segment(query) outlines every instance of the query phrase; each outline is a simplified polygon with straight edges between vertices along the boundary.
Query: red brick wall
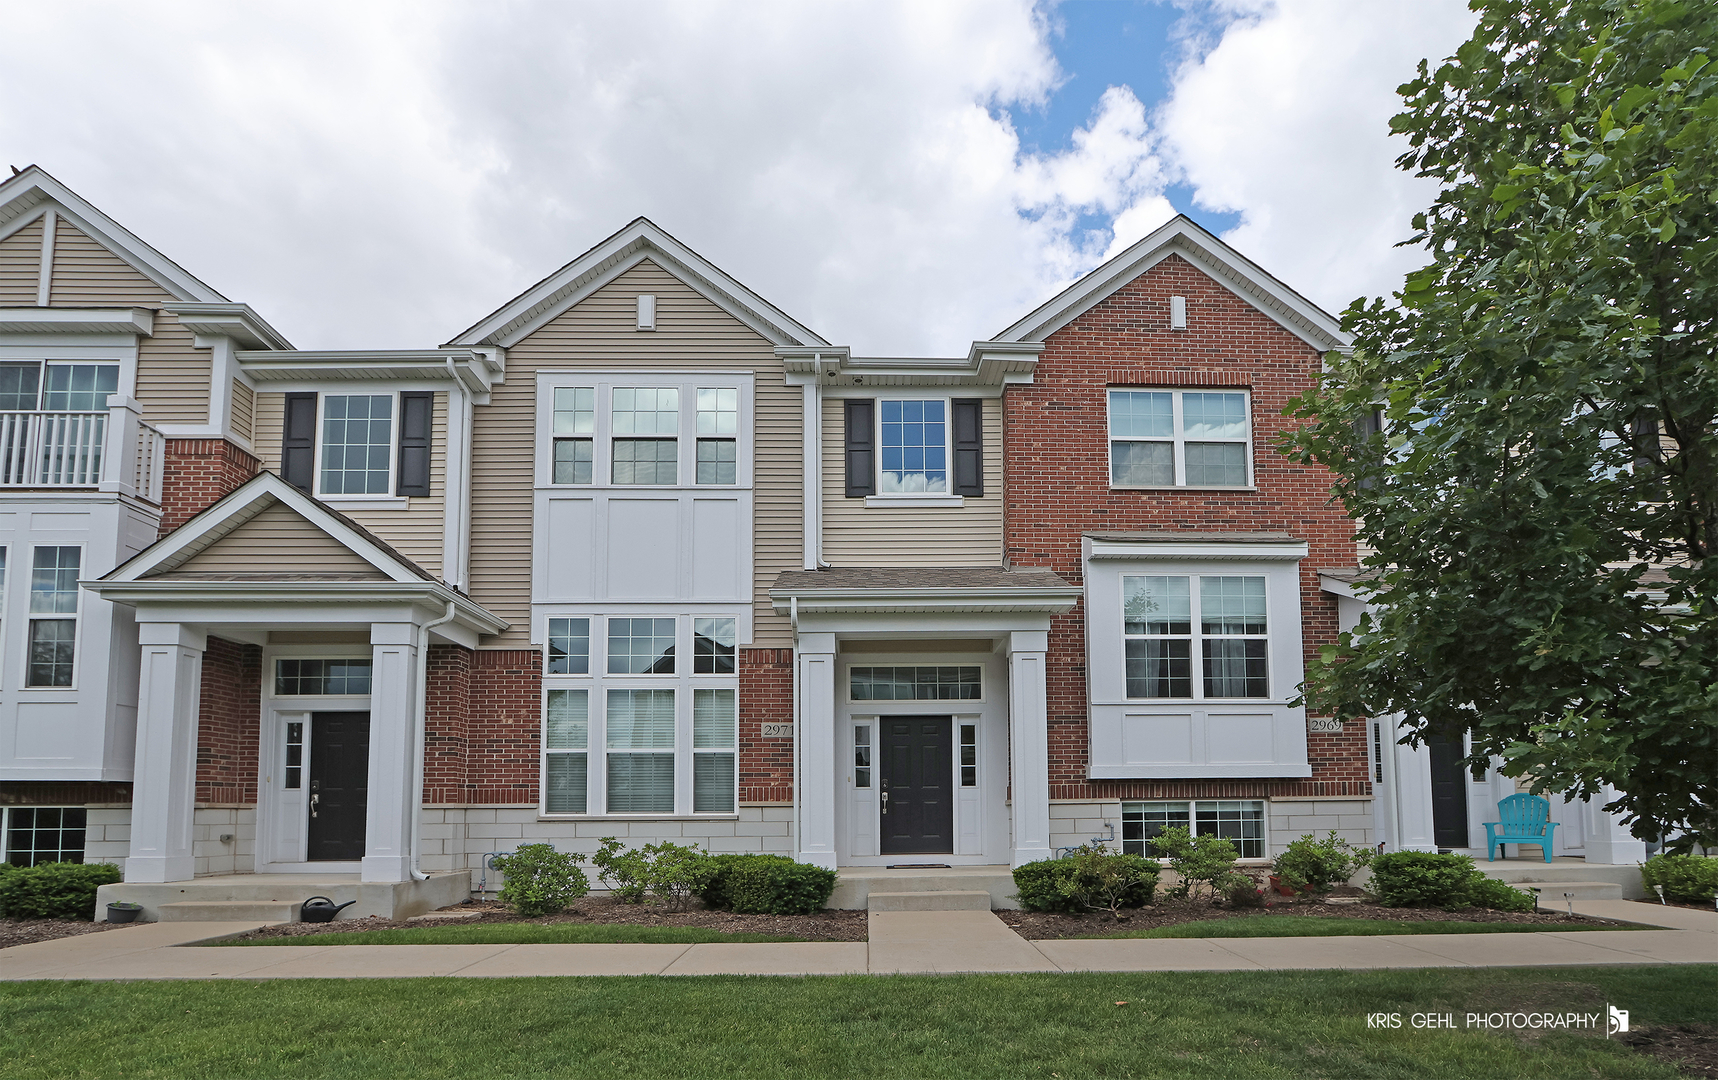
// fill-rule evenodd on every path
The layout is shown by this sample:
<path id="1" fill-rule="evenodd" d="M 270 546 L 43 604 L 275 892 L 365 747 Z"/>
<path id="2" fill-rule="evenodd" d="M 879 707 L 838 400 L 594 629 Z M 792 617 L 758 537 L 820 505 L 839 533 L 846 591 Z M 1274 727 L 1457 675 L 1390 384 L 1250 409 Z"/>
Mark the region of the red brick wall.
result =
<path id="1" fill-rule="evenodd" d="M 792 723 L 793 652 L 789 649 L 743 649 L 739 651 L 738 733 L 739 749 L 738 799 L 740 803 L 791 803 L 793 792 L 793 742 L 791 738 L 762 738 L 762 723 Z"/>
<path id="2" fill-rule="evenodd" d="M 1174 254 L 1047 339 L 1031 385 L 1008 387 L 1004 401 L 1007 558 L 1016 566 L 1046 566 L 1072 582 L 1082 581 L 1081 534 L 1092 530 L 1285 531 L 1308 543 L 1310 556 L 1301 563 L 1303 638 L 1308 662 L 1337 634 L 1336 599 L 1318 588 L 1317 569 L 1356 565 L 1352 523 L 1330 500 L 1331 476 L 1323 469 L 1301 465 L 1274 452 L 1276 437 L 1292 423 L 1280 414 L 1287 401 L 1311 385 L 1323 362 L 1315 349 Z M 1126 385 L 1149 387 L 1229 386 L 1251 390 L 1256 492 L 1111 490 L 1108 481 L 1106 389 Z M 1047 660 L 1051 798 L 1249 797 L 1370 794 L 1364 726 L 1352 725 L 1341 735 L 1308 735 L 1311 780 L 1199 781 L 1087 781 L 1087 690 L 1083 605 L 1053 621 Z M 1187 297 L 1188 329 L 1169 330 L 1170 296 Z"/>
<path id="3" fill-rule="evenodd" d="M 425 746 L 424 803 L 431 805 L 465 802 L 470 728 L 473 651 L 456 645 L 438 644 L 430 646 L 428 658 Z"/>
<path id="4" fill-rule="evenodd" d="M 167 439 L 164 457 L 162 534 L 167 533 L 219 500 L 256 475 L 260 467 L 259 460 L 227 440 L 218 439 Z"/>
<path id="5" fill-rule="evenodd" d="M 467 803 L 535 805 L 538 801 L 539 759 L 542 694 L 542 653 L 538 650 L 481 650 L 471 655 L 469 682 L 470 690 L 465 779 L 458 798 L 446 800 Z"/>
<path id="6" fill-rule="evenodd" d="M 258 786 L 258 754 L 261 669 L 261 648 L 210 636 L 203 660 L 197 743 L 196 802 L 256 805 Z"/>

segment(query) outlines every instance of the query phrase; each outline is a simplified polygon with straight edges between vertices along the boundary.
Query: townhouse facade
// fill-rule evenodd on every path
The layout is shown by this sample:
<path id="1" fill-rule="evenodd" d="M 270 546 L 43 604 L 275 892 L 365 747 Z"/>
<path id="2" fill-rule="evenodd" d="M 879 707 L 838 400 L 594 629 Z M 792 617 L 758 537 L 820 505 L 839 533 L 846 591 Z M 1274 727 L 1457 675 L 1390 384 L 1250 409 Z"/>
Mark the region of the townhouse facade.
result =
<path id="1" fill-rule="evenodd" d="M 7 858 L 115 860 L 132 888 L 260 875 L 345 875 L 376 890 L 371 909 L 394 914 L 467 893 L 490 855 L 536 839 L 592 851 L 603 836 L 789 855 L 828 866 L 1018 865 L 1099 836 L 1130 851 L 1176 823 L 1233 839 L 1247 860 L 1265 860 L 1300 833 L 1334 828 L 1360 844 L 1383 839 L 1384 739 L 1367 727 L 1308 717 L 1295 700 L 1305 664 L 1354 612 L 1354 538 L 1323 474 L 1274 453 L 1283 407 L 1347 341 L 1334 319 L 1184 217 L 1169 223 L 962 357 L 870 357 L 825 340 L 645 219 L 635 221 L 433 350 L 299 351 L 248 305 L 230 301 L 34 167 L 0 185 L 0 553 L 14 569 L 0 597 L 0 793 Z"/>

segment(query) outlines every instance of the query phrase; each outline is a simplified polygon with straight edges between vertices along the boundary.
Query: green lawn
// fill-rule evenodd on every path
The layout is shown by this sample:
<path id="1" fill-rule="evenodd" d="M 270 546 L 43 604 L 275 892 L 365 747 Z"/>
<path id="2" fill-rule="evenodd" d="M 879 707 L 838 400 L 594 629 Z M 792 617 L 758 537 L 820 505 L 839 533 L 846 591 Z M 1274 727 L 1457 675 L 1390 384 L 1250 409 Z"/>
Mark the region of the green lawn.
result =
<path id="1" fill-rule="evenodd" d="M 1159 927 L 1082 935 L 1091 938 L 1237 938 L 1270 937 L 1373 936 L 1392 935 L 1594 931 L 1636 929 L 1643 927 L 1537 924 L 1451 921 L 1443 922 L 1406 922 L 1381 919 L 1282 915 L 1270 915 L 1240 918 L 1212 919 Z"/>
<path id="2" fill-rule="evenodd" d="M 571 944 L 594 943 L 631 944 L 668 944 L 790 942 L 807 940 L 797 936 L 723 932 L 705 928 L 619 924 L 539 923 L 481 923 L 462 925 L 457 924 L 210 942 L 216 946 L 433 945 L 468 944 Z"/>
<path id="3" fill-rule="evenodd" d="M 1368 1028 L 1368 1013 L 1456 1013 L 1520 1009 L 1602 1012 L 1607 1001 L 1629 1010 L 1634 1026 L 1711 1021 L 1718 996 L 1718 966 L 1069 975 L 351 980 L 0 984 L 0 1077 L 60 1078 L 445 1077 L 590 1076 L 609 1080 L 696 1077 L 1042 1077 L 1355 1077 L 1418 1080 L 1452 1077 L 1677 1077 L 1673 1069 L 1601 1037 L 1563 1033 L 1532 1037 L 1482 1032 Z"/>

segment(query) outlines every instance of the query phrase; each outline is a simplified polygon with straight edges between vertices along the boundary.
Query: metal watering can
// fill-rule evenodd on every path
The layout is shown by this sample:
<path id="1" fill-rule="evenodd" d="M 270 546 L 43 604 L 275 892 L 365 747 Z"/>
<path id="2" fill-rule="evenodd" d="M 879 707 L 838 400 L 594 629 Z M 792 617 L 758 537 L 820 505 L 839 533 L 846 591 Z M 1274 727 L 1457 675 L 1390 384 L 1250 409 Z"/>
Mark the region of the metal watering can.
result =
<path id="1" fill-rule="evenodd" d="M 323 923 L 332 921 L 341 910 L 356 903 L 356 900 L 337 905 L 329 898 L 321 896 L 315 896 L 305 900 L 300 909 L 301 921 L 309 923 Z"/>

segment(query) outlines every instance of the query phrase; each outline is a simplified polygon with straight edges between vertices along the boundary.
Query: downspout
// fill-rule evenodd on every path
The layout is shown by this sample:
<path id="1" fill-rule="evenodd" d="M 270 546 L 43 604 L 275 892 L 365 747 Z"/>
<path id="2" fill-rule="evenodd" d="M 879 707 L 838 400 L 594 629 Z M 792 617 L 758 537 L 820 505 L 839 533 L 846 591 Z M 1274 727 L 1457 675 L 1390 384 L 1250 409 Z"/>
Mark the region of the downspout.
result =
<path id="1" fill-rule="evenodd" d="M 418 665 L 418 699 L 414 720 L 414 779 L 411 806 L 410 845 L 410 872 L 414 880 L 427 880 L 427 875 L 420 870 L 421 829 L 425 763 L 425 749 L 427 725 L 427 677 L 430 630 L 454 620 L 456 613 L 455 601 L 448 600 L 444 616 L 421 626 Z"/>

